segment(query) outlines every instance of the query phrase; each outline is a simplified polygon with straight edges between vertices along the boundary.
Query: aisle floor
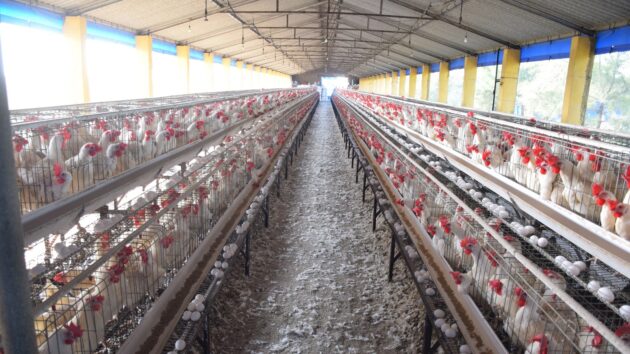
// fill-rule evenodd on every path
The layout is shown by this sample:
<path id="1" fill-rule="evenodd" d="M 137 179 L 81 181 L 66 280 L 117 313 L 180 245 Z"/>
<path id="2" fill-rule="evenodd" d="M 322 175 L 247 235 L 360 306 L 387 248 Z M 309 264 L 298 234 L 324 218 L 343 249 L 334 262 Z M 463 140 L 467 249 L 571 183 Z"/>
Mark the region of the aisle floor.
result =
<path id="1" fill-rule="evenodd" d="M 310 127 L 300 148 L 297 160 L 290 169 L 288 181 L 283 181 L 280 198 L 271 199 L 270 228 L 257 231 L 252 240 L 252 266 L 250 278 L 243 275 L 243 264 L 237 262 L 217 298 L 212 314 L 211 343 L 215 353 L 416 353 L 421 343 L 422 304 L 403 262 L 398 263 L 393 283 L 386 281 L 390 237 L 381 220 L 376 233 L 371 230 L 371 199 L 363 204 L 361 200 L 361 184 L 354 184 L 354 172 L 345 156 L 344 145 L 330 102 L 320 102 Z"/>

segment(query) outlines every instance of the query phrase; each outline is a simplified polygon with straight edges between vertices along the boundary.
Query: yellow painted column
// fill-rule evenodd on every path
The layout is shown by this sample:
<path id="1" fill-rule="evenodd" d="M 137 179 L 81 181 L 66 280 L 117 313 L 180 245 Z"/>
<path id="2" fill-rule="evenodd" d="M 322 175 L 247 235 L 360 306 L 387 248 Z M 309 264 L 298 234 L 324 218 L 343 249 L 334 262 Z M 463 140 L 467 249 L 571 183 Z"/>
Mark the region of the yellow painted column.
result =
<path id="1" fill-rule="evenodd" d="M 408 80 L 409 80 L 408 93 L 408 97 L 410 98 L 414 98 L 416 97 L 416 93 L 417 73 L 417 69 L 416 67 L 412 67 L 411 69 L 410 67 L 410 72 Z"/>
<path id="2" fill-rule="evenodd" d="M 90 102 L 90 97 L 86 61 L 85 49 L 87 34 L 87 21 L 85 17 L 75 16 L 68 16 L 64 18 L 63 33 L 69 44 L 68 48 L 69 52 L 66 57 L 73 69 L 63 86 L 64 90 L 68 91 L 68 95 L 72 97 L 72 101 L 78 103 L 85 103 Z"/>
<path id="3" fill-rule="evenodd" d="M 405 92 L 404 88 L 405 86 L 405 82 L 407 78 L 406 71 L 407 70 L 403 69 L 401 71 L 400 69 L 399 80 L 398 95 L 401 96 L 405 96 Z"/>
<path id="4" fill-rule="evenodd" d="M 568 69 L 563 103 L 562 118 L 562 123 L 567 123 L 577 125 L 583 125 L 591 79 L 592 68 L 594 59 L 594 37 L 574 36 L 571 41 L 571 45 Z"/>
<path id="5" fill-rule="evenodd" d="M 255 88 L 254 81 L 254 77 L 253 64 L 246 64 L 245 66 L 244 77 L 245 89 L 253 89 Z"/>
<path id="6" fill-rule="evenodd" d="M 448 95 L 448 90 L 449 68 L 449 62 L 444 61 L 440 63 L 439 75 L 438 96 L 438 102 L 447 103 Z"/>
<path id="7" fill-rule="evenodd" d="M 210 53 L 204 53 L 204 64 L 206 65 L 206 69 L 208 74 L 206 87 L 209 92 L 214 90 L 213 80 L 214 78 L 213 70 L 214 60 L 214 55 Z"/>
<path id="8" fill-rule="evenodd" d="M 462 106 L 467 107 L 474 107 L 474 102 L 476 85 L 477 67 L 477 56 L 466 56 L 464 59 L 464 70 L 462 102 Z"/>
<path id="9" fill-rule="evenodd" d="M 428 100 L 429 95 L 430 79 L 430 65 L 426 64 L 423 64 L 422 68 L 422 88 L 421 97 L 419 97 L 423 100 Z"/>
<path id="10" fill-rule="evenodd" d="M 238 85 L 237 89 L 241 90 L 245 89 L 245 69 L 242 61 L 237 61 L 236 64 L 237 69 L 240 71 L 240 81 L 238 84 Z"/>
<path id="11" fill-rule="evenodd" d="M 504 49 L 499 92 L 497 111 L 508 113 L 513 113 L 514 111 L 516 98 L 518 79 L 520 64 L 520 49 Z"/>
<path id="12" fill-rule="evenodd" d="M 399 72 L 395 71 L 391 73 L 391 78 L 392 76 L 391 82 L 390 95 L 396 96 L 397 94 L 398 96 L 398 73 Z"/>
<path id="13" fill-rule="evenodd" d="M 139 81 L 140 79 L 142 90 L 141 97 L 153 97 L 152 67 L 152 37 L 149 35 L 140 35 L 135 37 L 136 39 L 136 46 L 140 59 Z"/>
<path id="14" fill-rule="evenodd" d="M 176 45 L 176 53 L 178 61 L 179 74 L 182 79 L 180 79 L 182 84 L 180 88 L 180 92 L 186 94 L 190 92 L 190 47 L 185 45 Z"/>

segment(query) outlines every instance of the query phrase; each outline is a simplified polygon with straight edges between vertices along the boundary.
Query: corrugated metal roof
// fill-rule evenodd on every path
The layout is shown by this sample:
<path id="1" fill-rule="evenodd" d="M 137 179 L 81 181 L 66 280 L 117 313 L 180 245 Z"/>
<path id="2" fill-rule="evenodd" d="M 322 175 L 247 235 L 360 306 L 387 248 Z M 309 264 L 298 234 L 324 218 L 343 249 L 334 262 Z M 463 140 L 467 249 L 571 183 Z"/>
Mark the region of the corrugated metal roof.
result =
<path id="1" fill-rule="evenodd" d="M 260 65 L 267 65 L 279 71 L 292 74 L 326 68 L 337 69 L 354 74 L 374 73 L 395 68 L 452 59 L 509 46 L 517 47 L 523 44 L 566 36 L 581 32 L 588 34 L 614 24 L 630 24 L 630 0 L 344 0 L 230 0 L 208 0 L 209 20 L 203 20 L 206 0 L 44 0 L 37 4 L 68 14 L 84 14 L 91 18 L 143 33 L 153 33 L 164 39 Z M 26 3 L 33 3 L 29 0 L 19 0 Z"/>

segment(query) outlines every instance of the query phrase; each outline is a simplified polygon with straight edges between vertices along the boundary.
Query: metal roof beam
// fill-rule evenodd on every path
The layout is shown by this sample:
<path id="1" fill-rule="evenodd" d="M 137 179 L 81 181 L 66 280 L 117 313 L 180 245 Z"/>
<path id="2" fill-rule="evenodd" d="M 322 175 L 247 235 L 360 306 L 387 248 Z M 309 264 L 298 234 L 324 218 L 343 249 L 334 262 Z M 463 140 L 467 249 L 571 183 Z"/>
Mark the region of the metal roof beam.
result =
<path id="1" fill-rule="evenodd" d="M 121 0 L 99 0 L 101 1 L 96 1 L 92 3 L 86 4 L 82 6 L 76 7 L 67 11 L 70 16 L 79 16 L 91 11 L 92 11 L 123 1 Z"/>
<path id="2" fill-rule="evenodd" d="M 409 19 L 413 20 L 424 19 L 432 19 L 428 17 L 416 16 L 393 15 L 374 13 L 364 12 L 366 13 L 349 12 L 323 11 L 296 11 L 282 10 L 278 11 L 266 10 L 239 10 L 234 13 L 243 14 L 282 14 L 286 15 L 297 14 L 315 14 L 349 16 L 364 16 L 385 17 L 390 18 Z"/>
<path id="3" fill-rule="evenodd" d="M 547 9 L 536 7 L 532 4 L 527 4 L 522 1 L 518 0 L 500 0 L 509 5 L 550 21 L 564 26 L 570 28 L 583 34 L 589 36 L 595 36 L 595 31 L 586 28 L 568 20 L 564 17 L 554 15 Z"/>
<path id="4" fill-rule="evenodd" d="M 387 0 L 393 3 L 423 14 L 432 18 L 435 20 L 443 22 L 455 27 L 462 29 L 466 31 L 501 44 L 509 48 L 517 49 L 521 47 L 520 46 L 500 37 L 487 33 L 483 31 L 450 19 L 441 14 L 434 13 L 430 12 L 428 8 L 427 9 L 423 9 L 414 4 L 410 4 L 404 1 L 398 0 Z"/>

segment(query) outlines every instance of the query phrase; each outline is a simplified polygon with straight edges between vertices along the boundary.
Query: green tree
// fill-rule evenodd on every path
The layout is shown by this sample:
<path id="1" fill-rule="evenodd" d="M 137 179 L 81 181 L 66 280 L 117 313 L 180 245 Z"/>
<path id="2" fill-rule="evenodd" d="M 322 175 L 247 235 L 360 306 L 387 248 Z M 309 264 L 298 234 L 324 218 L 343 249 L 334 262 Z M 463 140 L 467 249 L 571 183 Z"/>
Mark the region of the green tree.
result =
<path id="1" fill-rule="evenodd" d="M 585 125 L 591 127 L 616 130 L 619 131 L 630 132 L 630 52 L 616 52 L 614 53 L 597 55 L 594 62 L 585 121 Z"/>

